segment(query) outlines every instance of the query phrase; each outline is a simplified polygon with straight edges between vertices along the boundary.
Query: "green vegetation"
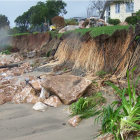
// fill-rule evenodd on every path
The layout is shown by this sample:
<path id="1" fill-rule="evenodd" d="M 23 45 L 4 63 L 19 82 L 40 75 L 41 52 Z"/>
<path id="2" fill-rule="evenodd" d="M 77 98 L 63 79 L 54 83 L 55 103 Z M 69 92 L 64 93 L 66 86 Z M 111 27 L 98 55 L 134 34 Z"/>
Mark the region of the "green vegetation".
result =
<path id="1" fill-rule="evenodd" d="M 66 68 L 62 70 L 65 71 L 63 72 L 67 71 L 67 68 Z"/>
<path id="2" fill-rule="evenodd" d="M 0 29 L 6 26 L 9 26 L 10 23 L 8 19 L 5 15 L 0 14 Z"/>
<path id="3" fill-rule="evenodd" d="M 65 19 L 65 24 L 68 25 L 78 25 L 78 24 L 75 19 Z"/>
<path id="4" fill-rule="evenodd" d="M 0 51 L 3 51 L 8 50 L 10 53 L 12 50 L 12 46 L 8 44 L 0 44 Z"/>
<path id="5" fill-rule="evenodd" d="M 17 34 L 13 34 L 4 36 L 2 37 L 10 36 L 14 36 L 17 37 L 15 36 L 27 35 L 31 33 L 19 33 Z"/>
<path id="6" fill-rule="evenodd" d="M 113 19 L 109 18 L 108 21 L 109 24 L 117 25 L 121 22 L 120 21 L 119 19 Z"/>
<path id="7" fill-rule="evenodd" d="M 70 109 L 72 112 L 71 116 L 78 115 L 80 115 L 80 118 L 89 118 L 93 116 L 97 115 L 102 112 L 98 110 L 98 107 L 102 105 L 102 104 L 106 102 L 105 98 L 103 97 L 101 93 L 97 93 L 96 95 L 93 95 L 89 97 L 81 97 L 77 102 L 73 103 L 72 104 L 70 107 Z"/>
<path id="8" fill-rule="evenodd" d="M 126 18 L 125 21 L 126 22 L 129 24 L 135 25 L 137 22 L 137 17 L 135 16 L 130 16 Z"/>
<path id="9" fill-rule="evenodd" d="M 64 35 L 66 35 L 70 33 L 79 34 L 80 34 L 80 38 L 81 37 L 87 33 L 88 31 L 89 33 L 90 34 L 92 38 L 96 37 L 102 34 L 106 34 L 110 36 L 117 30 L 128 30 L 129 26 L 130 27 L 129 25 L 123 26 L 115 25 L 117 26 L 110 26 L 96 27 L 81 29 L 76 29 L 71 31 L 67 31 L 64 33 Z M 57 37 L 59 38 L 63 35 L 63 33 L 58 33 L 58 31 L 52 31 L 50 32 L 51 31 L 47 32 L 50 33 L 52 37 L 52 38 Z"/>
<path id="10" fill-rule="evenodd" d="M 127 29 L 131 26 L 125 25 L 127 26 L 121 26 L 117 25 L 115 26 L 110 26 L 96 27 L 81 29 L 77 29 L 73 31 L 68 31 L 63 34 L 67 34 L 71 32 L 78 34 L 80 34 L 80 38 L 81 37 L 87 33 L 88 31 L 92 38 L 93 38 L 102 34 L 106 34 L 110 36 L 117 30 L 129 30 Z"/>
<path id="11" fill-rule="evenodd" d="M 10 54 L 9 50 L 5 50 L 0 53 L 2 54 Z"/>
<path id="12" fill-rule="evenodd" d="M 107 73 L 104 71 L 99 71 L 95 74 L 97 75 L 101 78 L 105 78 L 104 77 Z"/>
<path id="13" fill-rule="evenodd" d="M 50 57 L 50 54 L 52 50 L 49 50 L 47 53 L 47 57 Z"/>
<path id="14" fill-rule="evenodd" d="M 140 20 L 140 10 L 136 12 L 136 16 L 130 16 L 125 19 L 125 21 L 129 24 L 135 25 L 137 22 L 138 21 Z"/>
<path id="15" fill-rule="evenodd" d="M 115 140 L 126 140 L 129 135 L 129 134 L 133 134 L 136 138 L 139 131 L 140 133 L 140 96 L 137 96 L 136 93 L 136 89 L 140 76 L 138 76 L 138 77 L 135 84 L 134 85 L 133 78 L 133 73 L 136 68 L 137 67 L 133 68 L 131 73 L 132 77 L 132 82 L 130 83 L 129 75 L 129 71 L 127 71 L 127 75 L 128 87 L 124 89 L 122 89 L 119 87 L 118 87 L 111 83 L 107 82 L 105 83 L 112 87 L 120 97 L 120 101 L 115 101 L 111 103 L 112 104 L 106 107 L 107 108 L 103 107 L 102 113 L 95 119 L 95 124 L 96 122 L 98 123 L 100 119 L 102 123 L 102 130 L 101 134 L 105 134 L 110 133 L 114 134 Z M 129 98 L 127 99 L 126 95 L 128 95 Z"/>
<path id="16" fill-rule="evenodd" d="M 22 32 L 27 31 L 28 28 L 33 25 L 33 26 L 40 25 L 41 25 L 42 21 L 44 24 L 45 20 L 50 22 L 53 17 L 61 14 L 66 14 L 67 12 L 65 8 L 67 4 L 61 0 L 55 0 L 51 1 L 49 0 L 44 2 L 39 1 L 35 6 L 30 7 L 30 9 L 29 10 L 25 12 L 21 15 L 16 18 L 14 22 L 15 22 L 17 27 L 20 29 L 20 33 L 24 33 Z"/>
<path id="17" fill-rule="evenodd" d="M 92 81 L 95 86 L 98 86 L 98 83 L 94 80 L 92 80 Z"/>

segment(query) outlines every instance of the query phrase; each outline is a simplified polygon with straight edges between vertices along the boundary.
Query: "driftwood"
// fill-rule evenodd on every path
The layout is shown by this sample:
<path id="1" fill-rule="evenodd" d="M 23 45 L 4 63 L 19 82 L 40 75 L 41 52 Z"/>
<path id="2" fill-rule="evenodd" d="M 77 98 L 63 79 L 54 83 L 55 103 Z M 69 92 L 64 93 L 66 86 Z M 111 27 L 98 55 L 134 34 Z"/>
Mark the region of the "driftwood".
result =
<path id="1" fill-rule="evenodd" d="M 9 68 L 18 67 L 20 65 L 18 64 L 12 64 L 10 65 L 0 66 L 0 70 L 2 68 Z"/>
<path id="2" fill-rule="evenodd" d="M 21 63 L 12 64 L 8 65 L 0 66 L 0 70 L 2 68 L 9 68 L 18 67 L 25 62 L 21 62 Z"/>

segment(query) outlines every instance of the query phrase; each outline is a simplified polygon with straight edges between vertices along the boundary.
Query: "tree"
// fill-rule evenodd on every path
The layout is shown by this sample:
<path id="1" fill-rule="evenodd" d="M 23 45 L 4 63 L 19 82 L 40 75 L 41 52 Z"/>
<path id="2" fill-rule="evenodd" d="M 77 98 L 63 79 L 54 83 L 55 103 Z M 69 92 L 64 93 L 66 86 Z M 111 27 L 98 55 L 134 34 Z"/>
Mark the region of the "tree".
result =
<path id="1" fill-rule="evenodd" d="M 100 1 L 102 0 L 91 0 L 90 4 L 88 8 L 88 11 L 87 12 L 91 10 L 98 10 L 100 18 L 103 19 L 104 19 L 104 14 L 107 7 L 112 3 L 128 3 L 134 1 L 132 0 L 122 0 L 116 1 L 106 0 L 102 1 L 104 0 Z"/>
<path id="2" fill-rule="evenodd" d="M 38 1 L 40 2 L 37 2 L 37 5 L 31 7 L 28 11 L 23 13 L 24 14 L 20 16 L 15 19 L 15 22 L 18 27 L 22 27 L 23 30 L 27 30 L 30 26 L 40 25 L 43 23 L 41 22 L 45 22 L 45 19 L 51 21 L 51 20 L 54 16 L 58 16 L 58 15 L 62 14 L 62 15 L 67 13 L 66 8 L 65 10 L 66 4 L 66 3 L 61 0 L 52 0 L 54 1 L 49 0 L 45 2 Z"/>
<path id="3" fill-rule="evenodd" d="M 0 14 L 0 29 L 6 26 L 9 26 L 10 23 L 8 19 L 5 15 Z"/>

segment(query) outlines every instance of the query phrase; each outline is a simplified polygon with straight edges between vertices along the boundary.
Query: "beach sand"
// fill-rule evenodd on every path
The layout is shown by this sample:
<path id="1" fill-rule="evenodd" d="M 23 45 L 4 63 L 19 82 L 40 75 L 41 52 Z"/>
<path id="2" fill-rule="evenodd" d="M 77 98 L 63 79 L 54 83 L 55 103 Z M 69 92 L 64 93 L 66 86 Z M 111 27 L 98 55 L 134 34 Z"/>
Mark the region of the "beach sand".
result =
<path id="1" fill-rule="evenodd" d="M 36 111 L 32 109 L 33 104 L 15 104 L 10 102 L 0 106 L 0 139 L 3 140 L 92 140 L 93 137 L 95 133 L 97 133 L 98 129 L 100 129 L 100 125 L 94 125 L 94 117 L 87 119 L 83 120 L 79 123 L 77 127 L 73 127 L 69 124 L 68 119 L 69 119 L 69 115 L 64 109 L 69 106 L 63 105 L 59 107 L 56 108 L 52 107 L 48 107 L 46 111 L 42 112 Z M 63 123 L 67 123 L 64 126 Z"/>
<path id="2" fill-rule="evenodd" d="M 64 109 L 69 106 L 67 105 L 63 105 L 56 108 L 54 107 L 49 107 L 48 105 L 47 111 L 43 112 L 36 111 L 32 109 L 33 105 L 34 104 L 17 104 L 10 102 L 0 105 L 0 140 L 92 140 L 92 139 L 98 131 L 99 130 L 101 129 L 101 125 L 97 124 L 95 126 L 94 121 L 95 117 L 92 117 L 88 119 L 84 119 L 79 123 L 77 127 L 73 127 L 69 124 L 68 119 L 69 121 L 69 115 Z M 24 74 L 26 75 L 33 75 L 38 76 L 43 74 L 46 72 L 41 72 L 36 71 L 28 73 Z M 107 98 L 109 102 L 108 103 L 112 101 L 113 96 L 108 96 Z M 5 57 L 0 57 L 0 59 L 9 58 L 10 58 L 10 55 L 9 55 Z M 64 122 L 67 125 L 63 125 Z"/>

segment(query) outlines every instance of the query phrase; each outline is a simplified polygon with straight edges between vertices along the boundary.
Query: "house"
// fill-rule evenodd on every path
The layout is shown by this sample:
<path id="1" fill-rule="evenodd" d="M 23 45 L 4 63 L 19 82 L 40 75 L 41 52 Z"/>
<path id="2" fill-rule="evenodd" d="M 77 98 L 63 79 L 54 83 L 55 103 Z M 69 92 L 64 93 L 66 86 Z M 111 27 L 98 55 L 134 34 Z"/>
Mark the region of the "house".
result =
<path id="1" fill-rule="evenodd" d="M 119 4 L 119 3 L 117 4 L 113 2 L 109 4 L 111 5 L 108 7 L 107 8 L 105 12 L 105 20 L 107 23 L 107 21 L 109 17 L 113 19 L 120 19 L 121 22 L 125 21 L 126 18 L 133 15 L 131 14 L 134 13 L 135 13 L 140 10 L 140 0 L 133 0 L 133 2 L 129 3 Z"/>

